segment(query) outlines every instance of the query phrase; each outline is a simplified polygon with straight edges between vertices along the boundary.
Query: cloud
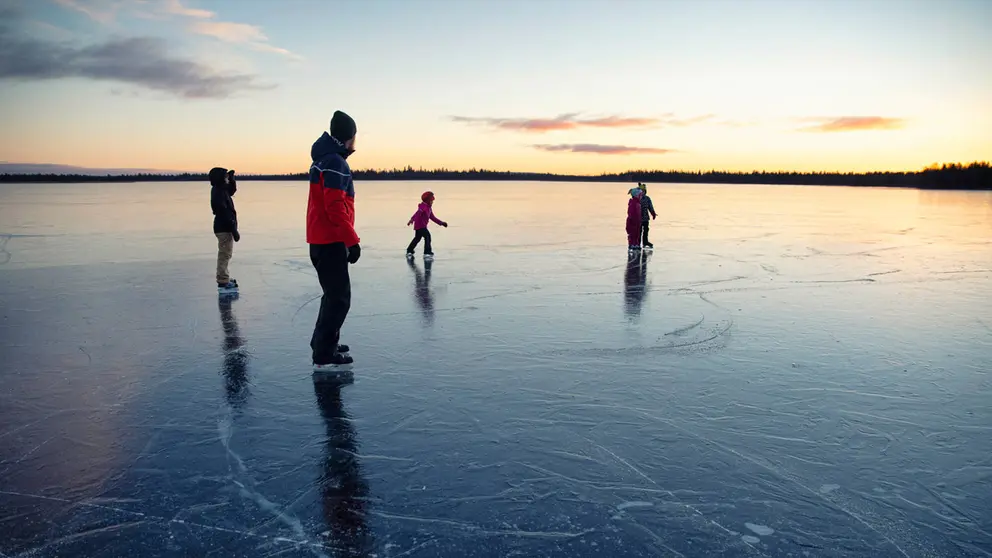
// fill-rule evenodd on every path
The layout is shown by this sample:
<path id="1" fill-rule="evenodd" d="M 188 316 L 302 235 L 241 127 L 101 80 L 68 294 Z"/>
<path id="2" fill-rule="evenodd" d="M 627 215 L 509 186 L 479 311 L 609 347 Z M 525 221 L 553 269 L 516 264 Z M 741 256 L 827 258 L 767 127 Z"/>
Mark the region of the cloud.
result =
<path id="1" fill-rule="evenodd" d="M 450 121 L 474 125 L 482 125 L 496 129 L 540 133 L 588 128 L 647 128 L 686 127 L 713 121 L 716 115 L 708 114 L 686 118 L 677 116 L 673 113 L 668 113 L 659 117 L 634 117 L 610 116 L 594 118 L 581 118 L 579 113 L 566 113 L 553 118 L 517 118 L 449 116 Z"/>
<path id="2" fill-rule="evenodd" d="M 267 37 L 259 26 L 241 23 L 217 21 L 199 21 L 192 24 L 189 28 L 193 33 L 213 37 L 226 42 L 238 44 L 244 44 L 256 51 L 277 53 L 295 59 L 302 58 L 286 49 L 269 44 Z"/>
<path id="3" fill-rule="evenodd" d="M 248 24 L 229 22 L 212 21 L 208 22 L 199 22 L 195 23 L 190 27 L 192 31 L 198 34 L 214 37 L 227 42 L 242 43 L 256 41 L 264 42 L 268 40 L 267 38 L 258 26 Z"/>
<path id="4" fill-rule="evenodd" d="M 35 20 L 25 22 L 26 28 L 31 28 L 36 37 L 40 35 L 47 36 L 51 38 L 62 40 L 66 40 L 74 37 L 74 33 L 67 29 L 43 21 Z M 0 17 L 4 17 L 1 13 Z"/>
<path id="5" fill-rule="evenodd" d="M 18 2 L 10 0 L 0 0 L 0 27 L 7 22 L 23 18 L 24 14 L 23 8 Z"/>
<path id="6" fill-rule="evenodd" d="M 905 124 L 905 119 L 876 116 L 846 116 L 842 117 L 823 117 L 802 119 L 807 122 L 816 122 L 816 124 L 802 128 L 799 131 L 816 132 L 839 132 L 873 130 L 890 130 L 902 128 Z"/>
<path id="7" fill-rule="evenodd" d="M 113 22 L 119 12 L 127 9 L 132 16 L 148 19 L 154 19 L 173 16 L 195 20 L 187 29 L 193 33 L 218 39 L 226 42 L 245 45 L 255 51 L 275 53 L 295 59 L 303 58 L 288 50 L 270 44 L 268 39 L 259 26 L 248 24 L 213 20 L 218 15 L 212 11 L 188 7 L 179 0 L 53 0 L 64 7 L 84 13 L 96 21 L 106 24 Z"/>
<path id="8" fill-rule="evenodd" d="M 619 145 L 583 144 L 556 144 L 554 145 L 542 144 L 532 146 L 540 150 L 552 152 L 589 153 L 607 155 L 653 154 L 667 154 L 679 152 L 678 150 L 646 147 L 634 147 Z"/>
<path id="9" fill-rule="evenodd" d="M 56 3 L 66 8 L 80 12 L 86 15 L 92 19 L 101 23 L 109 23 L 114 20 L 118 11 L 129 3 L 127 0 L 55 0 Z"/>
<path id="10" fill-rule="evenodd" d="M 207 10 L 188 8 L 183 6 L 179 0 L 166 0 L 163 8 L 165 12 L 173 15 L 177 15 L 195 18 L 209 19 L 215 17 L 215 13 Z"/>
<path id="11" fill-rule="evenodd" d="M 712 123 L 716 116 L 713 114 L 706 114 L 698 116 L 686 118 L 682 118 L 676 117 L 674 113 L 668 113 L 658 120 L 663 127 L 687 127 L 707 123 Z M 720 124 L 724 124 L 724 122 L 720 122 Z"/>
<path id="12" fill-rule="evenodd" d="M 153 17 L 155 12 L 196 18 L 211 18 L 215 15 L 212 11 L 184 7 L 180 0 L 54 0 L 54 2 L 62 6 L 85 14 L 94 20 L 105 24 L 113 22 L 119 11 L 130 8 L 134 15 L 145 18 Z M 154 12 L 138 11 L 135 9 L 151 7 L 152 5 Z"/>
<path id="13" fill-rule="evenodd" d="M 0 80 L 36 81 L 69 78 L 80 78 L 128 83 L 190 99 L 228 97 L 240 91 L 267 89 L 272 87 L 259 84 L 255 75 L 231 73 L 219 73 L 198 62 L 170 55 L 165 40 L 145 37 L 115 39 L 81 47 L 29 37 L 19 37 L 12 32 L 7 19 L 0 26 Z"/>
<path id="14" fill-rule="evenodd" d="M 302 57 L 288 50 L 265 43 L 250 43 L 249 47 L 257 51 L 264 52 L 268 52 L 280 54 L 296 60 L 302 60 Z"/>
<path id="15" fill-rule="evenodd" d="M 658 124 L 660 120 L 653 118 L 646 118 L 611 116 L 596 118 L 580 118 L 578 113 L 569 113 L 553 118 L 502 118 L 480 117 L 450 116 L 450 120 L 454 122 L 483 125 L 497 129 L 541 133 L 553 131 L 570 130 L 586 127 L 599 128 L 615 128 L 644 127 Z"/>

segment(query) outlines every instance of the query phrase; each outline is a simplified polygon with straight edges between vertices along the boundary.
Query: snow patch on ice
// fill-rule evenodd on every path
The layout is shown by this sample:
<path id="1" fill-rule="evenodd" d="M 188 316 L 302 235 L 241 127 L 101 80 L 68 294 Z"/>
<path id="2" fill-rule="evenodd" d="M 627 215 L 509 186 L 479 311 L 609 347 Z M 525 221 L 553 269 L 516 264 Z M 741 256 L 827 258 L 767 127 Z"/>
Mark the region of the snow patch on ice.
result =
<path id="1" fill-rule="evenodd" d="M 775 532 L 774 529 L 768 527 L 763 525 L 759 525 L 750 523 L 745 523 L 745 527 L 760 536 L 765 536 L 773 534 Z"/>
<path id="2" fill-rule="evenodd" d="M 819 489 L 820 494 L 826 494 L 836 490 L 840 488 L 840 486 L 836 484 L 823 484 Z"/>
<path id="3" fill-rule="evenodd" d="M 755 544 L 760 542 L 760 539 L 756 537 L 748 535 L 744 535 L 741 537 L 744 542 L 751 544 Z"/>

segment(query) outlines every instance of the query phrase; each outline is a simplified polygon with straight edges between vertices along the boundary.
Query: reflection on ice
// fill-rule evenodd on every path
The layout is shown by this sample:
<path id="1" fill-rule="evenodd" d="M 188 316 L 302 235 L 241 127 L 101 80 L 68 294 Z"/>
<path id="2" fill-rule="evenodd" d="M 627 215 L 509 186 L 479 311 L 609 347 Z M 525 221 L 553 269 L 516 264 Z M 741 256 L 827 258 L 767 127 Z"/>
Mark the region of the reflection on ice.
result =
<path id="1" fill-rule="evenodd" d="M 624 287 L 625 313 L 629 319 L 640 315 L 647 289 L 646 283 L 647 277 L 648 262 L 652 253 L 648 250 L 636 250 L 629 253 L 624 278 Z"/>
<path id="2" fill-rule="evenodd" d="M 421 310 L 423 316 L 424 324 L 430 326 L 434 324 L 435 315 L 434 304 L 434 297 L 430 286 L 431 272 L 434 261 L 431 259 L 425 259 L 423 272 L 413 258 L 408 258 L 407 262 L 414 275 L 415 280 L 414 285 L 414 296 Z"/>
<path id="3" fill-rule="evenodd" d="M 237 410 L 244 405 L 250 396 L 250 390 L 247 369 L 249 355 L 242 349 L 246 341 L 241 335 L 237 320 L 232 309 L 232 303 L 239 298 L 238 293 L 222 295 L 218 297 L 218 307 L 220 311 L 220 320 L 224 334 L 222 347 L 224 355 L 222 370 L 228 402 L 232 410 Z"/>
<path id="4" fill-rule="evenodd" d="M 369 487 L 362 473 L 355 430 L 351 419 L 344 410 L 340 382 L 314 382 L 317 405 L 326 428 L 326 438 L 323 444 L 324 454 L 320 476 L 315 485 L 320 494 L 327 530 L 321 533 L 329 546 L 349 556 L 368 556 L 374 552 L 374 538 L 366 523 Z"/>

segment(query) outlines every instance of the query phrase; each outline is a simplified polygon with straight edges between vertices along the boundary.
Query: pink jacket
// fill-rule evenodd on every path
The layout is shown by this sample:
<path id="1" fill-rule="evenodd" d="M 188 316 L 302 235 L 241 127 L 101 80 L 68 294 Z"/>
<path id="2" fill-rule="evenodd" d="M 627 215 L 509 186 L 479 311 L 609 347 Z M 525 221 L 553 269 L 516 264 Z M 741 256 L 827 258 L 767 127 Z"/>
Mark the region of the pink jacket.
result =
<path id="1" fill-rule="evenodd" d="M 436 224 L 443 225 L 443 222 L 434 215 L 431 206 L 424 202 L 419 204 L 418 209 L 411 218 L 415 230 L 427 228 L 429 220 L 435 222 Z"/>

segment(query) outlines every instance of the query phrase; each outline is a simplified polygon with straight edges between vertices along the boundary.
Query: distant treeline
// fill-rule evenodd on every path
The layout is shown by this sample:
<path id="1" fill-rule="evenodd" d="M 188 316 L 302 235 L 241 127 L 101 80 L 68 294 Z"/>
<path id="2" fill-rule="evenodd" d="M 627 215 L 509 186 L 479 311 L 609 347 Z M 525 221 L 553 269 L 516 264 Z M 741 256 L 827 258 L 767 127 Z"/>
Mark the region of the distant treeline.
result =
<path id="1" fill-rule="evenodd" d="M 749 172 L 700 171 L 666 171 L 634 170 L 621 173 L 594 175 L 571 175 L 543 173 L 510 172 L 474 169 L 461 171 L 444 169 L 431 170 L 407 168 L 390 170 L 355 170 L 352 175 L 358 180 L 504 181 L 633 182 L 662 183 L 699 183 L 864 186 L 871 187 L 907 187 L 933 189 L 992 190 L 992 165 L 988 162 L 976 162 L 969 164 L 949 164 L 934 166 L 915 172 L 875 172 L 863 173 L 755 171 Z M 17 183 L 145 182 L 207 181 L 207 173 L 183 173 L 178 174 L 85 175 L 77 174 L 0 174 L 0 182 Z M 278 181 L 291 180 L 307 180 L 307 173 L 273 175 L 255 174 L 236 175 L 239 181 L 258 180 Z"/>

